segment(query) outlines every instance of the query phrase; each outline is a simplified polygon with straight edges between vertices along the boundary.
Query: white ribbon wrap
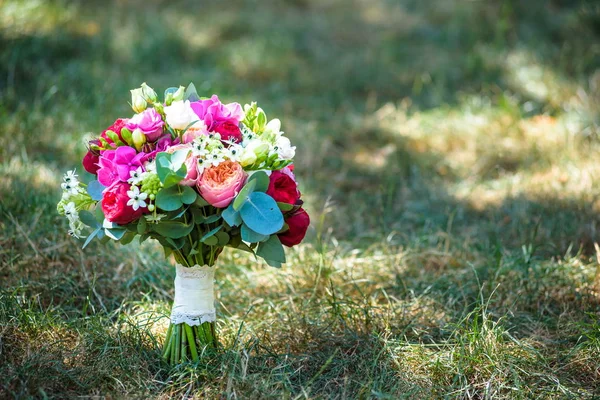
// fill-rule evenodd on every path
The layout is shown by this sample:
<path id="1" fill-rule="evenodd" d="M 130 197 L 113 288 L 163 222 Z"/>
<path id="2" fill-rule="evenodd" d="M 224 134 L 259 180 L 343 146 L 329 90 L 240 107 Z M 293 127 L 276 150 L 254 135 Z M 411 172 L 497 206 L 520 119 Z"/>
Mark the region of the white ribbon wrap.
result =
<path id="1" fill-rule="evenodd" d="M 176 267 L 176 277 L 174 282 L 175 290 L 174 303 L 171 315 L 171 323 L 176 324 L 185 323 L 191 326 L 197 326 L 205 322 L 212 322 L 216 321 L 216 316 L 214 292 L 214 267 L 196 265 L 190 268 L 178 264 Z"/>

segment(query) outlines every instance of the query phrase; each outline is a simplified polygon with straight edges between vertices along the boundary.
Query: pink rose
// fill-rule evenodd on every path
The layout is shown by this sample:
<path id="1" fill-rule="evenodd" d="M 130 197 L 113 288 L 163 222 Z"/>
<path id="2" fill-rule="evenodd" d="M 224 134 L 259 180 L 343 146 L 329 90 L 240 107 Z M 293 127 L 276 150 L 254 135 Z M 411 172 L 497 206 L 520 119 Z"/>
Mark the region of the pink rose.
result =
<path id="1" fill-rule="evenodd" d="M 126 203 L 131 199 L 126 192 L 130 189 L 130 185 L 126 183 L 118 182 L 104 190 L 101 206 L 105 217 L 108 221 L 123 225 L 127 224 L 141 217 L 143 213 L 147 212 L 147 208 L 143 208 L 141 207 L 135 210 Z"/>
<path id="2" fill-rule="evenodd" d="M 210 204 L 218 208 L 224 208 L 228 206 L 239 192 L 243 186 L 246 180 L 246 174 L 239 163 L 230 161 L 221 162 L 217 167 L 211 167 L 205 170 L 201 177 L 198 180 L 197 186 L 201 196 Z"/>
<path id="3" fill-rule="evenodd" d="M 162 135 L 164 123 L 160 114 L 153 108 L 149 108 L 138 114 L 137 114 L 127 121 L 126 125 L 124 126 L 132 132 L 138 129 L 145 135 L 148 142 L 154 142 Z"/>
<path id="4" fill-rule="evenodd" d="M 185 162 L 187 172 L 186 176 L 183 180 L 179 182 L 180 185 L 191 186 L 195 186 L 197 181 L 198 176 L 197 165 L 197 157 L 193 156 L 191 150 L 191 145 L 179 144 L 168 148 L 164 151 L 171 154 L 179 150 L 188 150 L 189 152 Z"/>
<path id="5" fill-rule="evenodd" d="M 244 113 L 240 104 L 238 103 L 232 103 L 225 105 L 220 102 L 217 95 L 213 95 L 210 99 L 202 100 L 190 103 L 191 108 L 198 117 L 204 121 L 209 131 L 213 131 L 215 124 L 229 122 L 238 125 L 244 118 Z"/>

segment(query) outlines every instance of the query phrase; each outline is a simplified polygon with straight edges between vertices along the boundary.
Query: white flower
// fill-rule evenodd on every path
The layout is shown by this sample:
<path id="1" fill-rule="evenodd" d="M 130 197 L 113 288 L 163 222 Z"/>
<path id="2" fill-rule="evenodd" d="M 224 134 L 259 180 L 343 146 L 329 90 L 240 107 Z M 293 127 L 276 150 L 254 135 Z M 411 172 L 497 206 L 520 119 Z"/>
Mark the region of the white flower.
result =
<path id="1" fill-rule="evenodd" d="M 172 102 L 171 106 L 164 107 L 164 111 L 166 115 L 166 122 L 174 129 L 183 130 L 189 126 L 191 122 L 196 121 L 200 121 L 198 117 L 191 108 L 189 100 L 184 101 L 176 101 Z"/>
<path id="2" fill-rule="evenodd" d="M 156 167 L 155 160 L 150 160 L 152 161 L 147 161 L 144 163 L 144 167 L 147 173 L 151 173 L 156 172 Z"/>
<path id="3" fill-rule="evenodd" d="M 225 157 L 232 161 L 237 162 L 240 160 L 241 155 L 243 151 L 242 147 L 238 145 L 230 145 L 230 147 L 225 150 Z"/>
<path id="4" fill-rule="evenodd" d="M 135 170 L 130 171 L 130 179 L 127 180 L 128 183 L 132 185 L 136 185 L 140 183 L 143 179 L 144 178 L 142 169 L 143 168 L 139 167 Z"/>
<path id="5" fill-rule="evenodd" d="M 274 149 L 283 160 L 292 160 L 295 155 L 295 151 L 296 147 L 291 145 L 290 141 L 287 137 L 283 136 L 279 136 L 276 141 Z"/>
<path id="6" fill-rule="evenodd" d="M 71 170 L 64 174 L 63 178 L 63 182 L 71 185 L 76 186 L 79 184 L 78 177 L 75 170 Z"/>
<path id="7" fill-rule="evenodd" d="M 64 206 L 64 214 L 68 219 L 71 223 L 71 221 L 76 221 L 79 219 L 77 210 L 76 209 L 75 204 L 74 202 L 70 202 Z"/>
<path id="8" fill-rule="evenodd" d="M 146 215 L 145 217 L 148 222 L 157 223 L 163 218 L 167 216 L 166 214 L 158 214 L 154 215 L 150 214 L 152 215 Z"/>
<path id="9" fill-rule="evenodd" d="M 216 150 L 211 152 L 208 157 L 207 162 L 211 165 L 216 167 L 217 166 L 221 163 L 225 161 L 224 155 L 222 151 L 217 149 Z"/>
<path id="10" fill-rule="evenodd" d="M 138 186 L 131 186 L 131 190 L 126 192 L 130 199 L 127 203 L 127 205 L 132 206 L 133 210 L 136 211 L 141 207 L 146 207 L 147 205 L 145 201 L 148 195 L 145 193 L 140 193 Z"/>
<path id="11" fill-rule="evenodd" d="M 207 148 L 208 141 L 207 140 L 207 136 L 202 135 L 198 137 L 192 142 L 192 152 L 193 156 L 200 157 L 205 157 L 209 152 Z"/>
<path id="12" fill-rule="evenodd" d="M 81 230 L 83 226 L 83 225 L 80 221 L 76 220 L 69 220 L 69 227 L 68 234 L 76 238 L 80 238 L 82 237 Z"/>
<path id="13" fill-rule="evenodd" d="M 209 162 L 207 162 L 207 160 L 203 158 L 198 158 L 197 161 L 197 171 L 199 176 L 202 175 L 202 174 L 206 168 L 210 166 Z"/>
<path id="14" fill-rule="evenodd" d="M 280 135 L 279 134 L 281 130 L 281 122 L 279 119 L 275 118 L 267 123 L 265 127 L 265 132 L 271 132 L 275 134 Z"/>
<path id="15" fill-rule="evenodd" d="M 75 184 L 71 183 L 67 183 L 65 182 L 61 184 L 61 187 L 64 191 L 70 195 L 75 195 L 79 193 L 80 192 L 79 183 L 80 182 L 75 182 Z"/>

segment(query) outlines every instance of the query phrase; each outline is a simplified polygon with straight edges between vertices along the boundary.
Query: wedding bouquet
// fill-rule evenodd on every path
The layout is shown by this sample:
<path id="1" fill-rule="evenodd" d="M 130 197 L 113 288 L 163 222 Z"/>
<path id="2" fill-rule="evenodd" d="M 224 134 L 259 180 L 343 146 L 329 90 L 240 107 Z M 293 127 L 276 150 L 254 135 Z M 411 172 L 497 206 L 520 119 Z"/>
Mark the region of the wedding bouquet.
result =
<path id="1" fill-rule="evenodd" d="M 194 85 L 166 89 L 163 102 L 159 100 L 154 90 L 144 83 L 132 92 L 131 104 L 135 115 L 127 119 L 118 119 L 96 139 L 89 141 L 89 149 L 82 162 L 85 170 L 97 177 L 86 185 L 80 181 L 74 170 L 65 173 L 62 185 L 63 195 L 56 209 L 68 219 L 70 236 L 81 238 L 88 232 L 83 248 L 95 237 L 101 241 L 114 240 L 126 245 L 138 235 L 140 243 L 152 237 L 161 244 L 167 258 L 172 254 L 176 263 L 175 297 L 162 357 L 172 364 L 188 360 L 197 361 L 200 350 L 206 347 L 215 348 L 218 344 L 215 330 L 214 281 L 214 265 L 225 246 L 249 252 L 264 259 L 270 266 L 279 267 L 286 261 L 282 245 L 293 246 L 301 242 L 311 220 L 303 208 L 292 165 L 295 149 L 283 133 L 279 119 L 267 120 L 265 112 L 255 103 L 242 107 L 237 103 L 223 104 L 215 94 L 210 98 L 199 98 Z"/>

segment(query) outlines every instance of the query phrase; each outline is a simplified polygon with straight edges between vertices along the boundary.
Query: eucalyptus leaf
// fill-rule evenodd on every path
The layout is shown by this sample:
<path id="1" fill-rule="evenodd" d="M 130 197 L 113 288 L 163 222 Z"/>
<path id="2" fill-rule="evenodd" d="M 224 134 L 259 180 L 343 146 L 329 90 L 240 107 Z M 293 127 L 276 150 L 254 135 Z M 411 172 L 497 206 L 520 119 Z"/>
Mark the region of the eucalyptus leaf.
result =
<path id="1" fill-rule="evenodd" d="M 205 244 L 209 246 L 216 246 L 218 243 L 218 238 L 214 236 L 208 238 L 204 241 L 204 245 Z"/>
<path id="2" fill-rule="evenodd" d="M 186 89 L 184 94 L 184 98 L 185 100 L 189 100 L 191 102 L 197 101 L 200 99 L 197 92 L 195 85 L 191 82 Z"/>
<path id="3" fill-rule="evenodd" d="M 177 186 L 172 186 L 161 189 L 158 193 L 155 198 L 156 206 L 161 209 L 165 211 L 173 211 L 178 209 L 183 206 L 183 202 L 179 190 Z"/>
<path id="4" fill-rule="evenodd" d="M 112 239 L 117 241 L 119 240 L 125 235 L 126 231 L 125 229 L 120 229 L 116 228 L 118 229 L 105 229 L 104 231 L 106 235 Z"/>
<path id="5" fill-rule="evenodd" d="M 200 240 L 201 242 L 205 243 L 207 239 L 213 236 L 223 228 L 223 226 L 221 225 L 216 228 L 215 228 L 208 232 L 204 235 L 202 237 Z"/>
<path id="6" fill-rule="evenodd" d="M 241 215 L 240 215 L 239 211 L 234 210 L 233 205 L 234 204 L 230 204 L 222 213 L 221 215 L 226 222 L 232 227 L 241 225 L 242 223 Z"/>
<path id="7" fill-rule="evenodd" d="M 242 239 L 246 242 L 253 243 L 257 243 L 268 239 L 269 235 L 263 235 L 254 231 L 247 226 L 246 224 L 243 224 L 241 228 L 241 235 Z"/>
<path id="8" fill-rule="evenodd" d="M 132 242 L 135 237 L 135 233 L 131 232 L 127 232 L 120 240 L 120 242 L 122 245 L 126 245 Z"/>
<path id="9" fill-rule="evenodd" d="M 87 191 L 90 196 L 93 200 L 98 201 L 102 200 L 103 196 L 103 191 L 104 191 L 106 187 L 101 184 L 98 180 L 94 180 L 89 183 L 87 187 Z"/>
<path id="10" fill-rule="evenodd" d="M 219 231 L 213 236 L 216 237 L 218 240 L 218 246 L 223 247 L 225 247 L 229 242 L 230 238 L 229 234 L 223 231 Z"/>
<path id="11" fill-rule="evenodd" d="M 180 186 L 181 192 L 180 194 L 181 202 L 185 204 L 190 204 L 194 202 L 196 200 L 197 194 L 191 187 L 187 186 Z"/>
<path id="12" fill-rule="evenodd" d="M 285 252 L 281 243 L 277 235 L 271 235 L 269 239 L 259 244 L 256 254 L 261 257 L 265 259 L 270 266 L 269 260 L 277 263 L 285 263 L 286 261 Z"/>
<path id="13" fill-rule="evenodd" d="M 248 198 L 250 194 L 252 194 L 256 186 L 256 181 L 252 180 L 247 182 L 246 184 L 240 191 L 236 197 L 233 202 L 233 207 L 235 211 L 239 211 L 244 204 Z"/>
<path id="14" fill-rule="evenodd" d="M 94 238 L 102 228 L 100 227 L 96 229 L 89 235 L 88 236 L 82 247 L 82 249 L 86 249 L 85 248 Z"/>
<path id="15" fill-rule="evenodd" d="M 266 192 L 268 189 L 270 180 L 268 175 L 263 171 L 256 171 L 248 178 L 248 182 L 252 181 L 256 181 L 256 184 L 254 190 L 257 191 L 262 192 Z"/>
<path id="16" fill-rule="evenodd" d="M 101 225 L 90 211 L 82 210 L 80 211 L 79 212 L 79 217 L 82 222 L 86 225 L 90 227 L 95 229 L 102 226 Z"/>
<path id="17" fill-rule="evenodd" d="M 161 221 L 160 223 L 153 226 L 153 230 L 162 236 L 170 238 L 175 239 L 188 235 L 194 228 L 194 224 L 190 223 L 189 224 L 185 224 L 181 222 L 173 221 Z"/>
<path id="18" fill-rule="evenodd" d="M 283 216 L 274 199 L 262 192 L 253 192 L 248 197 L 246 201 L 240 209 L 240 214 L 242 219 L 247 226 L 254 231 L 263 235 L 270 235 L 280 230 L 284 223 Z"/>

